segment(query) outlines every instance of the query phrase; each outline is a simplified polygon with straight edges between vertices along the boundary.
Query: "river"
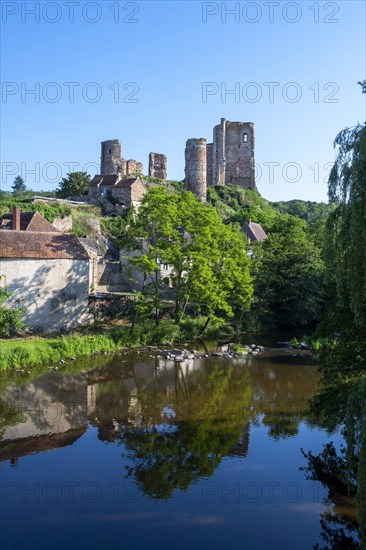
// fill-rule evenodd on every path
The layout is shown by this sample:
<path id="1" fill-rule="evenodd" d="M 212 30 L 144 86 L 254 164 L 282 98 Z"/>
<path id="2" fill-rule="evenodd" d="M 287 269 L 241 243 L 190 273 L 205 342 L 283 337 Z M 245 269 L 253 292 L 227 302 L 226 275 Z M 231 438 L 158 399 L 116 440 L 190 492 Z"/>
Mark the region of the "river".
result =
<path id="1" fill-rule="evenodd" d="M 34 373 L 17 373 L 1 382 L 0 458 L 1 462 L 1 549 L 99 549 L 103 548 L 216 549 L 228 548 L 263 549 L 308 549 L 323 542 L 322 513 L 335 509 L 324 486 L 317 481 L 308 480 L 301 469 L 307 462 L 301 451 L 321 452 L 323 445 L 331 440 L 339 449 L 342 439 L 338 432 L 329 434 L 309 411 L 308 400 L 317 390 L 320 377 L 318 367 L 308 351 L 267 349 L 262 355 L 235 358 L 207 357 L 176 363 L 163 359 L 158 352 L 129 352 L 74 361 Z M 345 516 L 352 516 L 354 508 L 346 506 Z"/>

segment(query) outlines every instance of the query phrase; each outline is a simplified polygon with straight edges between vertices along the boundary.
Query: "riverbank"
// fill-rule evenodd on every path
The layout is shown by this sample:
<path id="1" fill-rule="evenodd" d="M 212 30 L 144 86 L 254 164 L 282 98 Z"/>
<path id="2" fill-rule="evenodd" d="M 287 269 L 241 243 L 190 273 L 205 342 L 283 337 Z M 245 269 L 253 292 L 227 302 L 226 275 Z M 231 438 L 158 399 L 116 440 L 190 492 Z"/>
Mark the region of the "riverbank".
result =
<path id="1" fill-rule="evenodd" d="M 121 349 L 150 345 L 165 345 L 187 341 L 192 341 L 199 338 L 205 323 L 205 318 L 186 318 L 179 326 L 170 321 L 163 321 L 156 325 L 152 323 L 146 324 L 136 324 L 132 331 L 130 326 L 114 328 L 105 328 L 102 332 L 85 334 L 75 333 L 64 334 L 51 337 L 36 337 L 5 339 L 0 341 L 0 370 L 5 370 L 10 368 L 31 367 L 47 363 L 100 353 L 108 353 L 117 351 Z M 230 327 L 221 323 L 216 322 L 209 325 L 204 335 L 209 338 L 215 338 L 222 334 L 230 335 Z"/>

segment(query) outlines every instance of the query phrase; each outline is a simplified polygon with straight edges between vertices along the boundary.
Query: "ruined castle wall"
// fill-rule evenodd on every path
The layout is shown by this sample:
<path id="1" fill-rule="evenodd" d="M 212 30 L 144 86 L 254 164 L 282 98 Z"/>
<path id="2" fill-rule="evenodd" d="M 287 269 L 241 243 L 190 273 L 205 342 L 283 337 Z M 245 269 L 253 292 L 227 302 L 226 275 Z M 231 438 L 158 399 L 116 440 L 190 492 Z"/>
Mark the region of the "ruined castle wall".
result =
<path id="1" fill-rule="evenodd" d="M 133 173 L 137 171 L 136 168 L 136 161 L 132 159 L 131 159 L 127 161 L 127 174 L 129 174 Z"/>
<path id="2" fill-rule="evenodd" d="M 254 144 L 254 127 L 253 123 L 226 122 L 226 160 L 225 183 L 234 183 L 244 188 L 255 188 Z"/>
<path id="3" fill-rule="evenodd" d="M 244 188 L 256 189 L 255 182 L 254 137 L 254 124 L 245 122 L 231 122 L 221 118 L 221 123 L 214 128 L 213 145 L 213 154 L 212 169 L 214 182 L 222 184 L 234 183 Z"/>
<path id="4" fill-rule="evenodd" d="M 206 201 L 207 188 L 206 173 L 206 139 L 202 138 L 189 139 L 186 143 L 185 156 L 185 172 L 186 188 L 197 196 L 202 201 Z"/>
<path id="5" fill-rule="evenodd" d="M 121 157 L 121 145 L 119 139 L 103 141 L 101 144 L 101 166 L 100 173 L 105 175 L 108 174 L 119 174 L 122 176 L 137 172 L 142 174 L 143 168 L 143 164 L 132 159 L 127 161 Z"/>
<path id="6" fill-rule="evenodd" d="M 213 185 L 213 143 L 209 143 L 206 147 L 206 176 L 207 186 Z"/>
<path id="7" fill-rule="evenodd" d="M 167 178 L 167 158 L 165 155 L 151 152 L 149 156 L 149 176 L 155 178 L 166 180 Z"/>
<path id="8" fill-rule="evenodd" d="M 212 172 L 213 184 L 225 184 L 225 148 L 226 126 L 226 120 L 222 118 L 220 125 L 215 126 L 213 132 L 213 157 Z"/>
<path id="9" fill-rule="evenodd" d="M 127 174 L 127 161 L 124 159 L 120 159 L 120 161 L 117 167 L 118 173 L 122 176 L 128 175 Z"/>

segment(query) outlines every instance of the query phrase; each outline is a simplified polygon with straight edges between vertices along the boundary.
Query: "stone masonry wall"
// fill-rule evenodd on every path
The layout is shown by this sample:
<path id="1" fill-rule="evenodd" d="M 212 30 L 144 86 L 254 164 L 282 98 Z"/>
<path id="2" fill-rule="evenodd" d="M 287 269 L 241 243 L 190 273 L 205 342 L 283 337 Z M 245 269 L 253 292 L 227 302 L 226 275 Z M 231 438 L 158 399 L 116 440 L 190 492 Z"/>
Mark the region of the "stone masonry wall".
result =
<path id="1" fill-rule="evenodd" d="M 108 140 L 101 143 L 101 167 L 100 174 L 118 174 L 119 165 L 121 160 L 121 145 L 118 139 Z"/>
<path id="2" fill-rule="evenodd" d="M 149 176 L 155 178 L 166 180 L 167 178 L 167 158 L 165 155 L 151 152 L 149 156 Z"/>
<path id="3" fill-rule="evenodd" d="M 73 220 L 71 215 L 67 216 L 63 217 L 65 218 L 56 218 L 52 223 L 52 224 L 57 230 L 62 232 L 65 233 L 71 233 L 72 231 Z"/>
<path id="4" fill-rule="evenodd" d="M 243 123 L 226 121 L 225 142 L 225 183 L 234 183 L 244 188 L 255 188 L 254 142 L 254 129 L 252 123 Z"/>
<path id="5" fill-rule="evenodd" d="M 209 143 L 206 147 L 206 169 L 207 173 L 206 175 L 207 185 L 209 186 L 214 184 L 213 179 L 213 170 L 212 172 L 213 164 L 213 143 Z"/>
<path id="6" fill-rule="evenodd" d="M 232 122 L 221 119 L 220 125 L 215 126 L 213 134 L 213 177 L 214 183 L 226 184 L 229 183 L 234 183 L 244 188 L 255 188 L 254 130 L 254 124 L 243 122 Z"/>

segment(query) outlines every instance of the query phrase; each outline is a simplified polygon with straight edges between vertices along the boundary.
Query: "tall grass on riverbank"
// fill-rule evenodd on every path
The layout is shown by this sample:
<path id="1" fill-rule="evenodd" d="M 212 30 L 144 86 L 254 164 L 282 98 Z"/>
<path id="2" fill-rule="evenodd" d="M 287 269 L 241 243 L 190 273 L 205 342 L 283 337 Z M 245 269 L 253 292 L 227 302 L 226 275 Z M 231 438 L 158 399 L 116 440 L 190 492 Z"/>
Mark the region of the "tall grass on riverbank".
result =
<path id="1" fill-rule="evenodd" d="M 116 328 L 101 334 L 81 335 L 71 334 L 50 338 L 20 338 L 1 341 L 0 350 L 0 370 L 11 368 L 36 366 L 43 363 L 47 364 L 59 360 L 105 352 L 113 352 L 125 347 L 129 347 L 145 345 L 162 345 L 173 344 L 174 342 L 191 341 L 199 336 L 205 323 L 203 318 L 183 320 L 180 326 L 176 325 L 171 321 L 163 321 L 157 325 L 150 323 L 136 325 L 132 332 L 129 327 Z M 212 323 L 205 335 L 210 338 L 217 337 L 223 325 L 219 323 Z"/>
<path id="2" fill-rule="evenodd" d="M 15 339 L 2 342 L 0 353 L 0 368 L 3 369 L 14 367 L 27 366 L 32 366 L 74 357 L 90 355 L 96 353 L 109 352 L 113 352 L 124 347 L 138 345 L 139 341 L 137 332 L 132 333 L 128 327 L 124 327 L 101 334 L 84 335 L 70 334 L 52 338 L 41 338 Z"/>

